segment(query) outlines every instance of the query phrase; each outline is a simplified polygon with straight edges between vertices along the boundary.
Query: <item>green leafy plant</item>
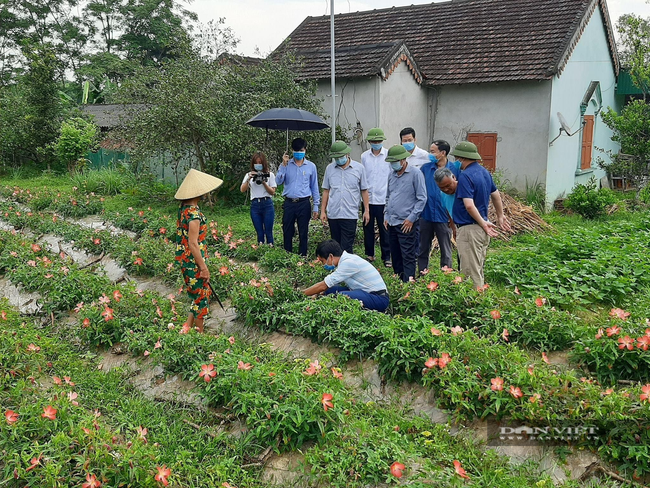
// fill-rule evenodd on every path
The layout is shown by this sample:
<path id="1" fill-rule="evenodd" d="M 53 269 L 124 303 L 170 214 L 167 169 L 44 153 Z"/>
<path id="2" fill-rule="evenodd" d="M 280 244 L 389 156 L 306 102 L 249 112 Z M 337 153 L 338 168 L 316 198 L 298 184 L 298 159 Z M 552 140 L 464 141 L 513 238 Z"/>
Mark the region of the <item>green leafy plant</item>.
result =
<path id="1" fill-rule="evenodd" d="M 575 212 L 588 219 L 593 219 L 604 214 L 608 206 L 615 203 L 616 199 L 612 191 L 606 188 L 598 189 L 595 178 L 592 176 L 587 183 L 576 185 L 566 199 L 564 203 L 565 207 Z"/>

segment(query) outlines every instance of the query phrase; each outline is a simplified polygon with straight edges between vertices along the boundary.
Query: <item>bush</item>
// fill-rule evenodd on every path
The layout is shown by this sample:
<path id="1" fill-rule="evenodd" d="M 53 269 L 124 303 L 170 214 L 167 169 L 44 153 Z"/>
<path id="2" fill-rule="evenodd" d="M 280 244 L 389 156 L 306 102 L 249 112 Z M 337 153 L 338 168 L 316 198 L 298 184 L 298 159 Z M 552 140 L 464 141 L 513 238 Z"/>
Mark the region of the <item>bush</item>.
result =
<path id="1" fill-rule="evenodd" d="M 61 126 L 59 135 L 52 145 L 56 156 L 60 164 L 66 167 L 71 174 L 79 167 L 84 165 L 79 162 L 86 162 L 83 158 L 86 153 L 93 148 L 97 141 L 98 131 L 96 125 L 81 118 L 75 117 L 63 122 Z"/>
<path id="2" fill-rule="evenodd" d="M 614 193 L 608 189 L 597 189 L 596 181 L 593 175 L 587 183 L 576 185 L 565 201 L 565 207 L 579 214 L 585 218 L 592 219 L 604 214 L 608 206 L 614 204 L 616 200 Z"/>
<path id="3" fill-rule="evenodd" d="M 103 195 L 116 195 L 136 186 L 136 182 L 135 175 L 126 168 L 103 168 L 98 170 L 88 170 L 77 174 L 72 177 L 73 185 L 86 193 L 95 193 Z"/>

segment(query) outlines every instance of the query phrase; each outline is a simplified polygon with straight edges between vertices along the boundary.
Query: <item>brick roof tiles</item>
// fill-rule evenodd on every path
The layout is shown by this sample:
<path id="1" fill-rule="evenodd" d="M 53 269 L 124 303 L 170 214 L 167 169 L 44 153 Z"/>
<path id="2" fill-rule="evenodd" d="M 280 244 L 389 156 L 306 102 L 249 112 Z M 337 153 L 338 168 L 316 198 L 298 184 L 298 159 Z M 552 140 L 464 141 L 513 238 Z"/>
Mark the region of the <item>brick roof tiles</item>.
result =
<path id="1" fill-rule="evenodd" d="M 420 72 L 425 84 L 432 85 L 547 79 L 562 69 L 594 10 L 600 8 L 604 16 L 612 60 L 618 72 L 618 63 L 611 26 L 605 0 L 455 0 L 445 2 L 335 15 L 336 55 L 337 77 L 387 76 L 392 55 L 401 49 L 404 55 L 412 64 L 411 70 L 417 78 Z M 330 77 L 330 16 L 306 18 L 276 51 L 293 50 L 304 59 L 299 76 L 304 79 L 320 79 Z"/>

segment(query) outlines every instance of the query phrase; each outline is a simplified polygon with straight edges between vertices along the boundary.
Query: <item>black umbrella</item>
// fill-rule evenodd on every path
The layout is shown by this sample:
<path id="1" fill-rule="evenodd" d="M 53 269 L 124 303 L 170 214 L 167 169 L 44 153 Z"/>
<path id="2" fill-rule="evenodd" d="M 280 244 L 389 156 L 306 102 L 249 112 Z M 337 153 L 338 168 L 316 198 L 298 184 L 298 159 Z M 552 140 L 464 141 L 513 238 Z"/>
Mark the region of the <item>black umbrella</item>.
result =
<path id="1" fill-rule="evenodd" d="M 329 125 L 323 121 L 320 117 L 310 112 L 303 110 L 291 108 L 274 108 L 265 111 L 248 120 L 245 124 L 255 127 L 276 130 L 286 131 L 287 135 L 287 147 L 288 145 L 288 131 L 299 131 L 320 130 L 329 128 Z"/>

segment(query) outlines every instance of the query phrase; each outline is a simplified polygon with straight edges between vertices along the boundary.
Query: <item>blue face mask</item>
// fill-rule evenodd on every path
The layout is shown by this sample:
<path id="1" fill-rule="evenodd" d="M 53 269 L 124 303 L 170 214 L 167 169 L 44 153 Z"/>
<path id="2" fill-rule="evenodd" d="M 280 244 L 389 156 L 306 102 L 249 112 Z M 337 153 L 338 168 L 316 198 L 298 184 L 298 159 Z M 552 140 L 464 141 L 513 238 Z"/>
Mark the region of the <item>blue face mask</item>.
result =
<path id="1" fill-rule="evenodd" d="M 402 146 L 408 151 L 412 151 L 415 147 L 415 143 L 413 142 L 407 142 L 402 144 Z"/>
<path id="2" fill-rule="evenodd" d="M 324 264 L 323 267 L 326 271 L 332 271 L 336 269 L 336 266 L 332 264 Z"/>
<path id="3" fill-rule="evenodd" d="M 259 172 L 263 170 L 263 165 L 261 164 L 254 164 L 254 169 Z"/>
<path id="4" fill-rule="evenodd" d="M 392 162 L 390 163 L 393 170 L 397 172 L 401 170 L 402 169 L 402 165 L 401 161 L 395 161 L 397 162 Z"/>
<path id="5" fill-rule="evenodd" d="M 382 143 L 376 144 L 371 143 L 370 145 L 373 150 L 378 151 L 382 149 L 383 148 L 383 144 Z"/>
<path id="6" fill-rule="evenodd" d="M 438 162 L 438 158 L 433 154 L 429 153 L 429 158 L 430 162 L 435 164 L 436 163 Z"/>
<path id="7" fill-rule="evenodd" d="M 339 166 L 344 166 L 347 162 L 347 156 L 344 156 L 340 158 L 335 158 L 335 163 Z"/>
<path id="8" fill-rule="evenodd" d="M 305 153 L 304 151 L 298 152 L 299 151 L 294 151 L 293 154 L 293 158 L 296 162 L 297 161 L 304 159 L 305 155 Z"/>

